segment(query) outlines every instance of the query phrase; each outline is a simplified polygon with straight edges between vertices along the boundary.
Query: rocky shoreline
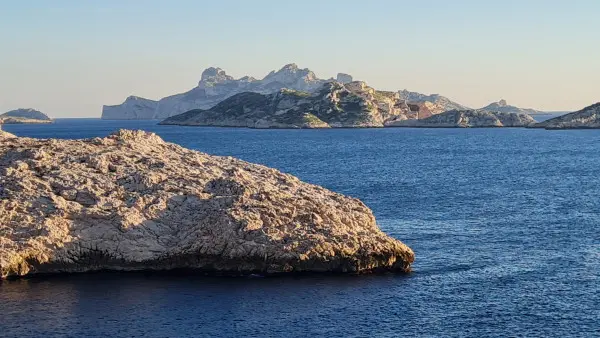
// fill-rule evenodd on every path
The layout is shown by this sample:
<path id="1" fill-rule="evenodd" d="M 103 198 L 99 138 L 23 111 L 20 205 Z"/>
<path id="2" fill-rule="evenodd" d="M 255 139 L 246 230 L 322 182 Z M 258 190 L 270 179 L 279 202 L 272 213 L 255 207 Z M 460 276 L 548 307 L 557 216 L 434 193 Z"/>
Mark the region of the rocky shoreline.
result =
<path id="1" fill-rule="evenodd" d="M 53 123 L 53 121 L 45 120 L 32 119 L 16 117 L 0 117 L 0 124 L 46 124 Z"/>
<path id="2" fill-rule="evenodd" d="M 218 275 L 270 275 L 308 273 L 335 273 L 408 272 L 415 256 L 410 247 L 380 231 L 371 211 L 362 202 L 301 181 L 292 176 L 273 169 L 228 157 L 211 156 L 165 142 L 153 133 L 122 130 L 108 137 L 83 140 L 67 140 L 22 138 L 0 131 L 0 278 L 15 278 L 47 274 L 76 273 L 102 271 L 189 271 Z"/>

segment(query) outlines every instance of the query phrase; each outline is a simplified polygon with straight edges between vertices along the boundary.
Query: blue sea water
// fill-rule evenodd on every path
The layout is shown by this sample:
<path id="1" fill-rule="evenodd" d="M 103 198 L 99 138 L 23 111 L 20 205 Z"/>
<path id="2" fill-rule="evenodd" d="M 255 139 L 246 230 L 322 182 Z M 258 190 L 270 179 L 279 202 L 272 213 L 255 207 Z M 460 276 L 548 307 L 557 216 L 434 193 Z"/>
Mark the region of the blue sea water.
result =
<path id="1" fill-rule="evenodd" d="M 154 121 L 110 121 L 75 119 L 58 120 L 53 125 L 6 125 L 3 129 L 21 136 L 71 138 L 102 137 L 119 128 L 142 129 L 155 132 L 168 141 L 215 155 L 229 155 L 280 169 L 304 180 L 363 200 L 375 213 L 382 230 L 412 246 L 417 258 L 410 275 L 356 276 L 313 276 L 282 278 L 212 278 L 197 276 L 162 276 L 138 274 L 97 274 L 0 282 L 0 337 L 308 337 L 507 337 L 600 337 L 600 130 L 551 131 L 520 129 L 352 129 L 330 130 L 264 130 L 160 126 Z"/>

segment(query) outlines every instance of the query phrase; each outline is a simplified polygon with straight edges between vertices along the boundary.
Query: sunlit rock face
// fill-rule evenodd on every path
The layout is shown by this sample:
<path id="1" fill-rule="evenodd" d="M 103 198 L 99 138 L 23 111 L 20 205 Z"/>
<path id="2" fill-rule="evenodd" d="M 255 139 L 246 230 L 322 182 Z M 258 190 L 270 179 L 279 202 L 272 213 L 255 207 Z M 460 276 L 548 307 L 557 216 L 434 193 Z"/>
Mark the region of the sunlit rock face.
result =
<path id="1" fill-rule="evenodd" d="M 370 209 L 359 200 L 341 195 L 270 168 L 227 157 L 212 156 L 165 142 L 155 134 L 139 131 L 122 130 L 108 137 L 83 140 L 67 140 L 22 138 L 0 131 L 0 277 L 5 278 L 51 273 L 72 273 L 103 270 L 123 271 L 189 269 L 214 274 L 242 275 L 251 274 L 281 274 L 310 272 L 361 273 L 383 271 L 408 272 L 415 256 L 409 247 L 380 231 Z"/>

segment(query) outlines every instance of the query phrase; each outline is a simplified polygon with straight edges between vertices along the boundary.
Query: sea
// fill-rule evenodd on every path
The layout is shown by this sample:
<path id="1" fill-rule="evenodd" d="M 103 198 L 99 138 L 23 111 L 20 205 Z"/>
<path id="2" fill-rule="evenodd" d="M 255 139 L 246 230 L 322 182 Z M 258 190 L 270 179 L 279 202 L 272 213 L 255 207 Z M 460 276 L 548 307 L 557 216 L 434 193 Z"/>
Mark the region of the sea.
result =
<path id="1" fill-rule="evenodd" d="M 26 279 L 0 282 L 0 337 L 459 337 L 600 337 L 600 130 L 576 130 L 554 131 L 515 128 L 497 129 L 410 129 L 261 130 L 229 128 L 162 126 L 155 121 L 106 121 L 95 119 L 59 119 L 51 125 L 4 125 L 3 130 L 26 137 L 76 139 L 105 136 L 121 128 L 153 131 L 167 141 L 210 154 L 235 157 L 273 167 L 328 189 L 362 199 L 373 211 L 382 230 L 410 246 L 417 253 L 412 273 L 359 276 L 309 276 L 254 278 L 223 278 L 179 275 L 173 276 L 137 273 L 103 273 Z"/>

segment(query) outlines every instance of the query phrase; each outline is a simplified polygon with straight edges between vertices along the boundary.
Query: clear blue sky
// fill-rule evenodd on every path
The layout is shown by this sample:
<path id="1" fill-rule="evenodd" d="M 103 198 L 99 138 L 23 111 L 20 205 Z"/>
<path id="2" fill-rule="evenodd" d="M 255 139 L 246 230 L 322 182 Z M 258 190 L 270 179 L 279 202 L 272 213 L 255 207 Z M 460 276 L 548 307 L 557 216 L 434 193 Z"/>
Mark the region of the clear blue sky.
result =
<path id="1" fill-rule="evenodd" d="M 291 61 L 311 69 L 324 78 L 333 76 L 338 72 L 346 72 L 378 89 L 392 90 L 405 89 L 427 93 L 439 93 L 466 105 L 478 107 L 503 98 L 513 105 L 549 110 L 575 110 L 600 100 L 598 81 L 600 75 L 600 0 L 509 0 L 497 1 L 475 0 L 369 0 L 314 0 L 292 1 L 275 0 L 163 1 L 0 0 L 0 111 L 23 107 L 37 108 L 55 117 L 100 116 L 102 104 L 119 104 L 130 94 L 156 99 L 190 89 L 196 85 L 204 67 L 219 66 L 235 77 L 250 75 L 259 78 Z"/>

